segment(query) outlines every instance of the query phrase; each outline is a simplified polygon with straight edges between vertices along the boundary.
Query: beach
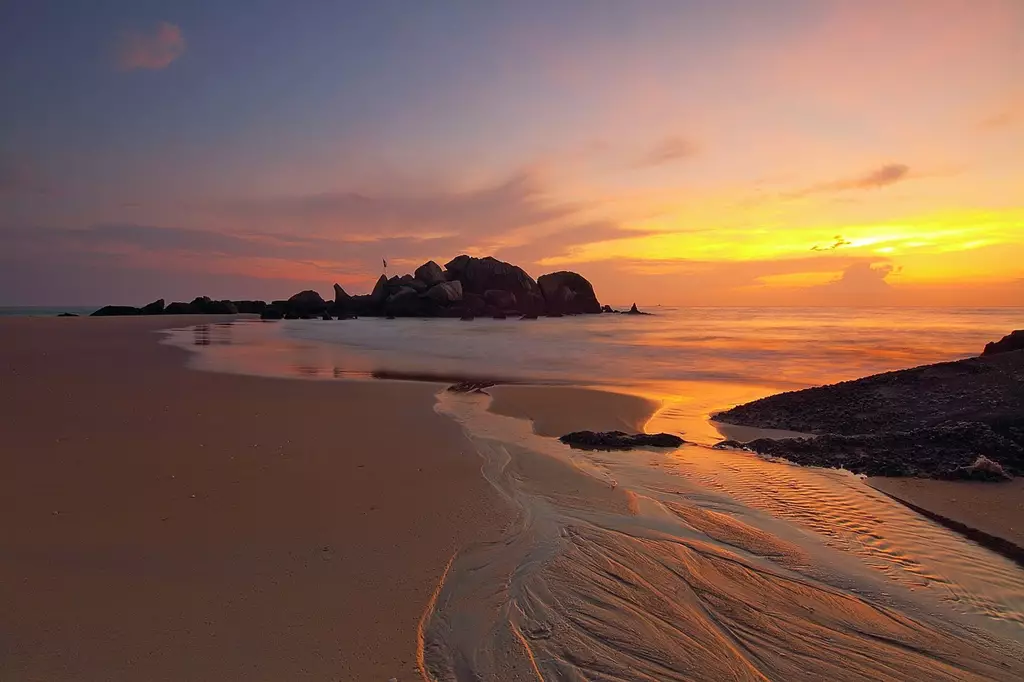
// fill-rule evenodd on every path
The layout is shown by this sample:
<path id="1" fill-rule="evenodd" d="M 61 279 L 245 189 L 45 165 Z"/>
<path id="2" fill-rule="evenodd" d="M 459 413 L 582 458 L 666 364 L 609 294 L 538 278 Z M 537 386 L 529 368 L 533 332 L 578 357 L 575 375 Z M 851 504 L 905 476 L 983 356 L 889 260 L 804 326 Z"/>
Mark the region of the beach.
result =
<path id="1" fill-rule="evenodd" d="M 480 474 L 480 461 L 455 424 L 432 411 L 437 384 L 390 382 L 306 382 L 186 370 L 184 350 L 158 344 L 157 328 L 196 323 L 193 318 L 11 318 L 0 320 L 2 476 L 0 480 L 0 678 L 12 680 L 321 680 L 416 679 L 417 629 L 422 613 L 455 550 L 500 535 L 507 512 Z"/>
<path id="2" fill-rule="evenodd" d="M 688 382 L 642 384 L 528 380 L 553 349 L 616 336 L 620 319 L 597 320 L 582 335 L 563 319 L 533 321 L 516 340 L 499 322 L 375 320 L 259 322 L 242 316 L 0 319 L 4 423 L 0 511 L 4 516 L 0 570 L 0 677 L 22 680 L 419 680 L 591 678 L 688 680 L 715 679 L 1017 679 L 1024 650 L 1024 579 L 1020 567 L 891 499 L 910 496 L 914 481 L 865 481 L 846 472 L 793 465 L 713 447 L 711 415 L 726 398 L 765 395 L 764 379 Z M 677 432 L 689 441 L 676 451 L 592 452 L 563 447 L 556 436 L 576 429 Z M 987 487 L 952 483 L 944 514 L 967 508 L 990 533 L 1016 527 L 1012 493 L 998 502 Z M 370 378 L 432 375 L 512 375 L 512 382 L 458 393 L 439 381 Z M 498 337 L 521 355 L 457 364 L 446 340 L 479 347 Z M 623 349 L 613 351 L 620 377 L 639 368 Z M 578 354 L 597 367 L 603 355 L 598 345 Z M 713 353 L 687 362 L 719 371 Z M 988 525 L 975 513 L 988 498 Z M 940 503 L 916 493 L 921 507 Z"/>

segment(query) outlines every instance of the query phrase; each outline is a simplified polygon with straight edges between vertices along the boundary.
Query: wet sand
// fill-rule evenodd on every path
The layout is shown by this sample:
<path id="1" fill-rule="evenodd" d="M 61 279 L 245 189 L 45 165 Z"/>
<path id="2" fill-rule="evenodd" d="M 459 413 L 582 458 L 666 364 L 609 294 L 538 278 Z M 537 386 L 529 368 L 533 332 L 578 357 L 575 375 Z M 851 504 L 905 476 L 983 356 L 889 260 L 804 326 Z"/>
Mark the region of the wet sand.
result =
<path id="1" fill-rule="evenodd" d="M 453 552 L 476 541 L 497 538 L 508 521 L 504 504 L 480 475 L 480 459 L 454 422 L 432 410 L 439 385 L 429 383 L 301 381 L 202 372 L 184 369 L 185 351 L 158 344 L 155 328 L 215 322 L 215 318 L 136 318 L 0 319 L 0 470 L 0 680 L 325 680 L 416 679 L 417 624 Z"/>
<path id="2" fill-rule="evenodd" d="M 660 406 L 657 402 L 638 396 L 584 388 L 560 386 L 500 385 L 486 389 L 493 398 L 489 408 L 491 412 L 502 415 L 531 420 L 534 432 L 541 436 L 557 437 L 573 431 L 584 430 L 619 430 L 631 433 L 644 432 L 644 426 Z"/>
<path id="3" fill-rule="evenodd" d="M 1001 483 L 874 477 L 867 479 L 868 484 L 892 497 L 943 518 L 1007 541 L 1019 548 L 1024 548 L 1024 479 L 1017 478 L 1012 481 Z"/>

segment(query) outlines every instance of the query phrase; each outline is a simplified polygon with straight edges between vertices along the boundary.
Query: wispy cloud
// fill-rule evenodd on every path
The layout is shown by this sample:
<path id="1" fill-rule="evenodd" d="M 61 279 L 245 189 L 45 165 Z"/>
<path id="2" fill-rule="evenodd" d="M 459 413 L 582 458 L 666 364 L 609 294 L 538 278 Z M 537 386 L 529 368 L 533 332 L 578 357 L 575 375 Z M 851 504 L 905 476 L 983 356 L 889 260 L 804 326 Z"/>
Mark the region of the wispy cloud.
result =
<path id="1" fill-rule="evenodd" d="M 813 194 L 841 192 L 855 190 L 879 189 L 905 180 L 910 177 L 910 167 L 905 164 L 892 163 L 884 165 L 867 173 L 852 177 L 811 185 L 782 196 L 789 198 L 797 198 Z"/>
<path id="2" fill-rule="evenodd" d="M 161 22 L 150 30 L 136 29 L 129 29 L 120 36 L 117 49 L 117 64 L 119 69 L 126 71 L 142 69 L 154 70 L 166 68 L 183 54 L 186 44 L 180 26 L 167 22 Z"/>
<path id="3" fill-rule="evenodd" d="M 674 136 L 662 139 L 640 157 L 634 164 L 636 168 L 645 168 L 658 166 L 694 156 L 698 150 L 697 145 L 689 139 Z"/>

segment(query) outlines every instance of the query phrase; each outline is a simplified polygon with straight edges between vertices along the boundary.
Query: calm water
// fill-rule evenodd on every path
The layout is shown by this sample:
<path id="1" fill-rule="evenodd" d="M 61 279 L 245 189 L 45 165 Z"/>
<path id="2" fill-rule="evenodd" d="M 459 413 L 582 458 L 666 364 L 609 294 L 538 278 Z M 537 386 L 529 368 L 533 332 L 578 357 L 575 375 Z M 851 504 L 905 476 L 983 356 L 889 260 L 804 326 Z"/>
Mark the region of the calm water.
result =
<path id="1" fill-rule="evenodd" d="M 599 316 L 525 321 L 389 320 L 249 322 L 196 326 L 173 332 L 167 341 L 196 351 L 191 362 L 201 369 L 316 379 L 405 375 L 498 378 L 528 383 L 566 383 L 636 393 L 661 401 L 646 430 L 680 432 L 690 443 L 674 452 L 589 453 L 570 450 L 553 439 L 536 435 L 528 422 L 491 413 L 488 395 L 439 392 L 435 410 L 459 422 L 481 459 L 483 475 L 519 513 L 503 540 L 457 553 L 424 620 L 423 657 L 434 680 L 527 679 L 512 671 L 532 670 L 536 679 L 1022 679 L 1024 669 L 1024 572 L 1020 567 L 898 505 L 846 472 L 801 467 L 707 447 L 723 436 L 708 416 L 725 407 L 783 390 L 978 354 L 986 343 L 1024 325 L 1024 309 L 818 309 L 660 308 L 656 317 Z M 533 457 L 556 458 L 632 499 L 629 511 L 600 503 L 601 495 L 569 497 L 552 481 L 530 479 L 518 465 Z"/>
<path id="2" fill-rule="evenodd" d="M 21 317 L 53 317 L 65 312 L 85 316 L 89 315 L 102 306 L 76 306 L 54 307 L 0 306 L 0 317 L 10 317 L 14 316 Z"/>

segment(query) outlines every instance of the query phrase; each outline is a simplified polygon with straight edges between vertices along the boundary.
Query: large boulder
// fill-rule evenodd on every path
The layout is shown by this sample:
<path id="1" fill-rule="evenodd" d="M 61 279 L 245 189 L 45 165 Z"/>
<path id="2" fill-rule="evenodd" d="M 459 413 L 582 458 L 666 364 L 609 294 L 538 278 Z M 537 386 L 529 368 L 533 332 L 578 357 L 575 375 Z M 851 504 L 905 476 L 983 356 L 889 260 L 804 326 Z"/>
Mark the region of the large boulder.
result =
<path id="1" fill-rule="evenodd" d="M 166 314 L 170 314 L 174 315 L 181 314 L 191 314 L 195 312 L 191 307 L 189 303 L 178 301 L 171 303 L 165 307 L 164 312 Z"/>
<path id="2" fill-rule="evenodd" d="M 141 314 L 140 309 L 132 306 L 113 306 L 107 305 L 93 312 L 90 316 L 120 316 L 137 315 Z"/>
<path id="3" fill-rule="evenodd" d="M 563 443 L 575 448 L 598 450 L 630 450 L 639 447 L 677 448 L 684 444 L 684 440 L 677 435 L 666 433 L 648 434 L 644 433 L 630 434 L 620 431 L 599 432 L 587 431 L 579 431 L 563 435 L 558 439 Z"/>
<path id="4" fill-rule="evenodd" d="M 333 287 L 335 296 L 334 300 L 335 306 L 343 308 L 351 302 L 351 297 L 338 283 L 334 283 Z"/>
<path id="5" fill-rule="evenodd" d="M 372 291 L 369 295 L 369 304 L 373 307 L 383 306 L 386 301 L 389 294 L 388 291 L 389 280 L 382 274 L 378 279 Z"/>
<path id="6" fill-rule="evenodd" d="M 189 312 L 201 314 L 237 314 L 238 310 L 234 303 L 229 300 L 212 300 L 206 296 L 194 298 L 189 305 Z"/>
<path id="7" fill-rule="evenodd" d="M 519 267 L 492 257 L 478 258 L 461 255 L 446 264 L 446 278 L 450 281 L 457 280 L 461 282 L 465 293 L 482 295 L 489 290 L 502 290 L 514 295 L 519 309 L 525 312 L 531 311 L 538 312 L 543 309 L 543 297 L 537 282 Z"/>
<path id="8" fill-rule="evenodd" d="M 984 356 L 988 356 L 996 354 L 1020 350 L 1024 350 L 1024 330 L 1015 330 L 998 341 L 987 343 L 982 354 Z"/>
<path id="9" fill-rule="evenodd" d="M 414 275 L 416 279 L 424 283 L 429 288 L 446 281 L 444 272 L 438 264 L 432 260 L 425 263 L 415 270 Z"/>
<path id="10" fill-rule="evenodd" d="M 152 315 L 163 314 L 165 309 L 165 303 L 164 299 L 159 299 L 141 308 L 140 313 L 144 315 Z"/>
<path id="11" fill-rule="evenodd" d="M 537 281 L 545 301 L 548 312 L 559 313 L 583 313 L 594 314 L 602 312 L 601 306 L 589 281 L 577 273 L 569 271 L 561 271 L 540 276 Z"/>
<path id="12" fill-rule="evenodd" d="M 489 306 L 493 306 L 496 310 L 501 311 L 512 310 L 516 308 L 517 302 L 515 295 L 509 291 L 491 289 L 484 292 L 484 300 Z"/>
<path id="13" fill-rule="evenodd" d="M 397 317 L 424 316 L 430 316 L 433 312 L 436 305 L 431 299 L 422 296 L 414 289 L 410 287 L 403 287 L 389 297 L 385 305 L 385 311 L 386 315 Z"/>
<path id="14" fill-rule="evenodd" d="M 320 316 L 327 308 L 327 304 L 318 292 L 311 290 L 305 290 L 290 297 L 287 301 L 287 305 L 288 311 L 298 314 L 300 317 L 305 316 Z"/>
<path id="15" fill-rule="evenodd" d="M 431 288 L 425 295 L 437 304 L 442 306 L 446 306 L 460 302 L 463 298 L 463 290 L 462 283 L 457 280 L 440 283 Z"/>

